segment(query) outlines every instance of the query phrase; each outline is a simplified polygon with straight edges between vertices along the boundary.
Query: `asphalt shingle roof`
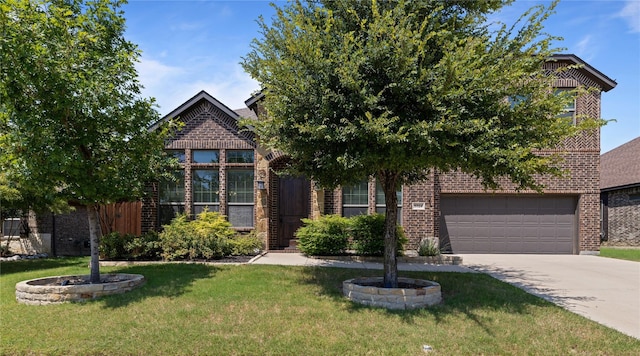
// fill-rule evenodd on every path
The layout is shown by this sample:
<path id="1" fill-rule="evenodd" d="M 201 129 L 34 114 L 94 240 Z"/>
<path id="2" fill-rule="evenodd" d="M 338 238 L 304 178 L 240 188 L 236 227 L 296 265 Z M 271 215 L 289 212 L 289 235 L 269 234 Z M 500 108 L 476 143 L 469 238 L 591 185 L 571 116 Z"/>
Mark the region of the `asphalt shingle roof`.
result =
<path id="1" fill-rule="evenodd" d="M 612 150 L 601 155 L 600 186 L 601 189 L 608 189 L 616 187 L 620 187 L 637 184 L 640 184 L 640 136 Z"/>

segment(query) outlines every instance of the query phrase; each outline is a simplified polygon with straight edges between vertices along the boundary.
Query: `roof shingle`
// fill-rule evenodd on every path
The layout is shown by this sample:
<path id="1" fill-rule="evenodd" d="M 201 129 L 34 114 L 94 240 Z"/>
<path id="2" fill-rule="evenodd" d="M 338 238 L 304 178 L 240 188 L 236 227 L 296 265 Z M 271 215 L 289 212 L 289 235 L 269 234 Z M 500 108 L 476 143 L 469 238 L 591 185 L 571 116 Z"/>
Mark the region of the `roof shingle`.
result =
<path id="1" fill-rule="evenodd" d="M 600 186 L 601 189 L 607 189 L 632 185 L 640 184 L 640 136 L 612 150 L 601 155 Z"/>

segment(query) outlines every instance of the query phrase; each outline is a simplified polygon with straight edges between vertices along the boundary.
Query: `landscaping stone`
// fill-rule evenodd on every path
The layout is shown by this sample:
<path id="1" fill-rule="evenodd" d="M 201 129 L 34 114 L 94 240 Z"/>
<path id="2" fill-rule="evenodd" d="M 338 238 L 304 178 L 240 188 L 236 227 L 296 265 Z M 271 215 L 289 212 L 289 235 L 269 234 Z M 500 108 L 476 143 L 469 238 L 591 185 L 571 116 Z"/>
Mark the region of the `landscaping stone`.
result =
<path id="1" fill-rule="evenodd" d="M 89 275 L 75 276 L 63 276 L 49 277 L 23 281 L 16 284 L 16 300 L 20 303 L 32 305 L 37 305 L 58 304 L 66 302 L 80 302 L 101 297 L 107 295 L 117 294 L 130 291 L 144 284 L 145 280 L 143 275 L 118 273 L 119 274 L 105 274 L 100 276 L 103 283 L 89 284 Z"/>
<path id="2" fill-rule="evenodd" d="M 365 277 L 350 279 L 343 282 L 343 293 L 346 297 L 354 302 L 365 305 L 397 310 L 404 310 L 422 308 L 438 304 L 442 301 L 441 288 L 438 283 L 426 280 L 400 277 L 398 278 L 399 288 L 388 288 L 380 287 L 383 281 L 383 277 Z"/>

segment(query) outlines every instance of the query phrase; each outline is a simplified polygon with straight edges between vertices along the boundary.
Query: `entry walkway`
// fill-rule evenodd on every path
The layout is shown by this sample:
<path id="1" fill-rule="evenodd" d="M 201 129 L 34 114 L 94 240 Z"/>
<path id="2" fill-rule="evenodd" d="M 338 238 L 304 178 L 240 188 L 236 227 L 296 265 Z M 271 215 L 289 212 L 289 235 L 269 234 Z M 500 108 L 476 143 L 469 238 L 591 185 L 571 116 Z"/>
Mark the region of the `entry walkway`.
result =
<path id="1" fill-rule="evenodd" d="M 251 261 L 252 264 L 278 265 L 307 266 L 335 267 L 340 268 L 368 269 L 383 270 L 383 264 L 378 262 L 368 262 L 346 261 L 312 258 L 307 257 L 299 253 L 268 253 Z M 476 272 L 467 267 L 458 265 L 436 265 L 417 263 L 398 263 L 398 269 L 401 271 L 420 271 L 443 272 L 452 272 L 473 273 Z"/>

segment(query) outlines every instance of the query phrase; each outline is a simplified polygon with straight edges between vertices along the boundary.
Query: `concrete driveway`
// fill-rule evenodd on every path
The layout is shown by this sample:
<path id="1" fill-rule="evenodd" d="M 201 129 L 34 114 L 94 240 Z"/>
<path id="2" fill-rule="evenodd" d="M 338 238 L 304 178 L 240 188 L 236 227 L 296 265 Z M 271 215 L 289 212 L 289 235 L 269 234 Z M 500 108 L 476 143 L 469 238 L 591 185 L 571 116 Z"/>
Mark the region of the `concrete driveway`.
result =
<path id="1" fill-rule="evenodd" d="M 463 265 L 488 274 L 498 279 L 521 288 L 571 311 L 636 338 L 640 339 L 640 263 L 586 255 L 506 255 L 462 254 Z"/>

